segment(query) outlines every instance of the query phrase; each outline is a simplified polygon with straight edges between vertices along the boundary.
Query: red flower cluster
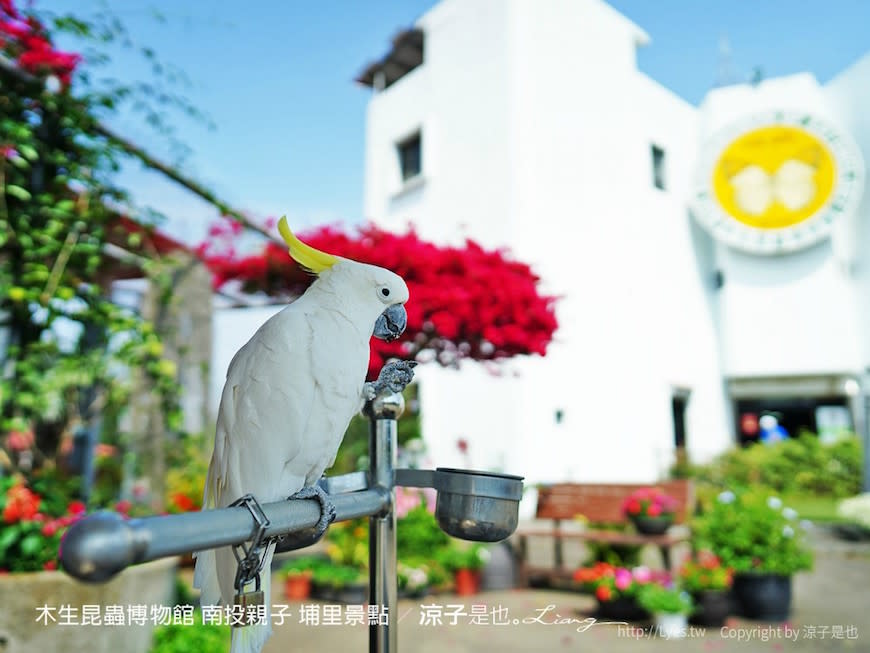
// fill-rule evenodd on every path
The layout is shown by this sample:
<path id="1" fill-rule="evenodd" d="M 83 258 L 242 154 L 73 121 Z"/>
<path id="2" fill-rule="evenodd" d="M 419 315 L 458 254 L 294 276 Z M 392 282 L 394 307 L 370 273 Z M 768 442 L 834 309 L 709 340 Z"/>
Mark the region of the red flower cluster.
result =
<path id="1" fill-rule="evenodd" d="M 175 512 L 189 512 L 198 510 L 197 504 L 189 497 L 182 493 L 179 492 L 172 495 L 171 502 Z"/>
<path id="2" fill-rule="evenodd" d="M 3 510 L 3 519 L 6 524 L 11 524 L 23 520 L 29 520 L 33 519 L 38 515 L 39 507 L 41 500 L 39 496 L 23 484 L 16 484 L 8 490 L 6 498 L 6 504 Z"/>
<path id="3" fill-rule="evenodd" d="M 511 260 L 503 251 L 487 251 L 471 240 L 462 247 L 440 247 L 420 239 L 414 231 L 399 236 L 370 225 L 351 235 L 330 226 L 300 236 L 303 241 L 318 249 L 339 256 L 384 267 L 402 276 L 408 285 L 411 298 L 407 304 L 408 324 L 402 339 L 392 343 L 373 341 L 369 376 L 375 375 L 385 361 L 392 357 L 412 358 L 427 350 L 442 365 L 454 365 L 464 358 L 479 360 L 497 360 L 520 354 L 544 355 L 557 327 L 554 305 L 556 298 L 538 295 L 537 286 L 539 279 L 528 265 Z M 288 255 L 285 248 L 275 243 L 268 243 L 259 254 L 238 257 L 229 246 L 217 254 L 207 245 L 199 246 L 199 254 L 211 269 L 215 288 L 231 280 L 239 281 L 245 290 L 281 294 L 302 292 L 312 280 Z M 227 235 L 229 228 L 212 230 L 211 236 Z"/>
<path id="4" fill-rule="evenodd" d="M 55 75 L 65 85 L 69 84 L 73 71 L 81 60 L 80 55 L 56 50 L 50 43 L 46 29 L 35 16 L 23 16 L 16 8 L 12 0 L 0 0 L 0 48 L 7 54 L 15 58 L 21 68 L 35 74 Z"/>
<path id="5" fill-rule="evenodd" d="M 676 500 L 659 488 L 652 487 L 638 489 L 626 498 L 623 504 L 623 513 L 629 516 L 647 516 L 654 517 L 673 514 L 678 506 Z"/>
<path id="6" fill-rule="evenodd" d="M 705 590 L 725 590 L 732 586 L 733 578 L 733 569 L 723 566 L 718 556 L 708 551 L 699 551 L 695 558 L 686 560 L 680 569 L 680 577 L 686 589 L 693 592 Z"/>
<path id="7" fill-rule="evenodd" d="M 589 567 L 583 567 L 576 570 L 573 576 L 574 581 L 578 583 L 585 589 L 592 591 L 600 602 L 610 601 L 620 597 L 634 596 L 642 586 L 652 583 L 668 584 L 671 580 L 669 574 L 664 571 L 652 570 L 643 566 L 632 569 L 616 566 L 610 563 L 600 561 Z"/>

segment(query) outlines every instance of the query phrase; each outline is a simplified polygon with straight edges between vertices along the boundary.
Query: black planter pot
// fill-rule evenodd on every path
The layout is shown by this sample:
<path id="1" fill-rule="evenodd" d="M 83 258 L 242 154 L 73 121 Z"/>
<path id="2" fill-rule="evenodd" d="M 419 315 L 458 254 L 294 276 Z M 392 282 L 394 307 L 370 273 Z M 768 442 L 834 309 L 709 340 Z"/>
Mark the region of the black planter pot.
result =
<path id="1" fill-rule="evenodd" d="M 659 516 L 654 517 L 637 515 L 639 516 L 632 516 L 631 520 L 638 532 L 648 535 L 660 535 L 666 532 L 673 522 L 673 515 Z"/>
<path id="2" fill-rule="evenodd" d="M 739 606 L 740 614 L 748 618 L 774 622 L 787 620 L 790 612 L 792 592 L 792 581 L 791 576 L 772 574 L 757 574 L 741 573 L 734 576 L 734 594 Z"/>
<path id="3" fill-rule="evenodd" d="M 631 622 L 634 621 L 646 621 L 650 619 L 651 615 L 639 605 L 633 597 L 620 597 L 611 601 L 599 601 L 596 617 L 602 619 Z"/>
<path id="4" fill-rule="evenodd" d="M 691 624 L 711 627 L 721 627 L 727 618 L 733 611 L 731 592 L 727 590 L 704 590 L 693 593 L 692 597 L 696 607 L 690 618 Z"/>

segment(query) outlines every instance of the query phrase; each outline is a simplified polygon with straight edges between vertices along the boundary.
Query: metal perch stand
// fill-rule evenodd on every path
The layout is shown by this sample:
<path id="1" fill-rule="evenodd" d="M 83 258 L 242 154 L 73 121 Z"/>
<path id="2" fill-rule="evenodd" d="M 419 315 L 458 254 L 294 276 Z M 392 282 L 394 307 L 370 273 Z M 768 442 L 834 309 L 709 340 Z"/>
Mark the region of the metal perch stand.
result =
<path id="1" fill-rule="evenodd" d="M 397 420 L 405 407 L 401 394 L 383 394 L 366 403 L 364 412 L 370 419 L 370 471 L 321 479 L 321 485 L 336 507 L 336 521 L 370 516 L 369 603 L 386 609 L 387 621 L 369 625 L 369 652 L 374 653 L 397 652 L 397 632 L 393 620 L 397 601 L 395 486 L 430 487 L 437 491 L 436 518 L 441 528 L 450 535 L 467 540 L 494 542 L 507 538 L 516 528 L 523 487 L 522 477 L 442 468 L 430 470 L 395 469 L 396 456 Z M 213 548 L 241 544 L 253 540 L 262 529 L 251 510 L 242 506 L 189 513 L 126 520 L 114 512 L 99 512 L 73 525 L 64 538 L 61 554 L 61 566 L 69 575 L 86 582 L 104 582 L 129 566 L 160 558 Z M 308 535 L 320 518 L 320 504 L 313 499 L 274 502 L 261 506 L 268 523 L 261 535 L 267 538 L 286 538 L 276 546 L 278 551 L 307 546 L 317 541 Z"/>

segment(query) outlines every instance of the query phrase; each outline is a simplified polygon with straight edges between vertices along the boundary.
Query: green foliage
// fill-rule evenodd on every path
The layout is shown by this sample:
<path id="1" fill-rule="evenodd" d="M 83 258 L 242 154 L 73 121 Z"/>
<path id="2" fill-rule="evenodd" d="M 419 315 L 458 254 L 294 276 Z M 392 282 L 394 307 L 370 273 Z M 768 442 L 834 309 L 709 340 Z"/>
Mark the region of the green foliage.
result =
<path id="1" fill-rule="evenodd" d="M 670 588 L 654 583 L 641 587 L 637 595 L 638 603 L 647 611 L 653 613 L 684 614 L 690 614 L 694 608 L 691 596 L 686 592 L 678 588 Z"/>
<path id="2" fill-rule="evenodd" d="M 346 431 L 332 468 L 328 470 L 330 475 L 336 475 L 368 469 L 369 435 L 369 419 L 361 415 L 356 415 L 351 421 Z M 398 422 L 397 442 L 400 446 L 413 439 L 419 439 L 421 432 L 420 417 L 417 396 L 417 386 L 413 384 L 403 390 L 406 408 Z"/>
<path id="3" fill-rule="evenodd" d="M 477 570 L 482 569 L 488 560 L 490 555 L 486 547 L 480 544 L 476 543 L 469 544 L 458 540 L 452 540 L 450 546 L 439 552 L 438 561 L 448 570 L 454 572 L 460 569 L 466 569 Z"/>
<path id="4" fill-rule="evenodd" d="M 326 564 L 324 565 L 315 567 L 312 571 L 312 582 L 319 585 L 334 588 L 340 588 L 352 585 L 358 585 L 367 582 L 367 576 L 365 571 L 358 567 L 349 565 L 339 564 Z"/>
<path id="5" fill-rule="evenodd" d="M 618 567 L 634 567 L 640 564 L 641 553 L 643 548 L 641 545 L 615 544 L 590 540 L 586 540 L 584 545 L 588 553 L 583 565 L 591 565 L 597 562 L 606 562 Z"/>
<path id="6" fill-rule="evenodd" d="M 450 539 L 439 526 L 434 516 L 427 509 L 424 502 L 410 510 L 398 521 L 397 534 L 397 554 L 400 559 L 428 556 L 448 546 Z"/>
<path id="7" fill-rule="evenodd" d="M 365 517 L 337 523 L 330 526 L 326 536 L 326 552 L 332 562 L 337 565 L 341 565 L 364 569 L 368 563 L 368 521 Z"/>
<path id="8" fill-rule="evenodd" d="M 691 476 L 719 487 L 739 488 L 762 485 L 779 494 L 803 494 L 841 498 L 851 496 L 860 492 L 862 475 L 862 449 L 859 439 L 851 434 L 828 444 L 823 443 L 812 433 L 802 433 L 799 437 L 790 439 L 770 445 L 753 445 L 728 452 L 709 464 L 691 469 Z M 679 472 L 688 473 L 683 466 Z"/>
<path id="9" fill-rule="evenodd" d="M 280 574 L 285 577 L 306 574 L 310 574 L 314 576 L 316 572 L 324 567 L 331 565 L 329 559 L 322 556 L 308 555 L 303 555 L 288 560 L 280 567 Z"/>
<path id="10" fill-rule="evenodd" d="M 812 567 L 812 552 L 805 542 L 803 530 L 795 510 L 782 505 L 782 501 L 763 487 L 735 493 L 730 491 L 722 492 L 692 523 L 696 546 L 710 550 L 719 558 L 723 566 L 731 568 L 736 572 L 772 573 L 789 575 Z"/>
<path id="11" fill-rule="evenodd" d="M 137 89 L 114 82 L 97 85 L 86 70 L 78 71 L 71 87 L 52 94 L 40 78 L 35 82 L 1 71 L 2 109 L 0 121 L 0 318 L 9 330 L 9 346 L 0 355 L 0 433 L 23 431 L 36 432 L 34 463 L 38 466 L 58 453 L 61 436 L 103 414 L 117 416 L 127 407 L 137 374 L 157 400 L 170 431 L 180 425 L 179 390 L 174 363 L 164 356 L 161 338 L 150 321 L 112 301 L 107 283 L 119 263 L 105 256 L 107 243 L 126 243 L 134 253 L 142 236 L 118 228 L 119 214 L 143 216 L 115 180 L 126 147 L 114 139 L 98 136 L 96 120 L 115 111 L 122 102 L 146 108 L 146 121 L 159 126 L 163 105 L 185 106 L 181 98 L 154 85 Z M 92 45 L 132 43 L 120 22 L 106 9 L 90 20 L 44 14 L 49 32 L 65 30 Z M 165 261 L 152 261 L 145 272 L 159 283 Z M 89 51 L 88 66 L 106 61 Z M 100 487 L 101 498 L 106 500 L 110 488 Z M 71 340 L 61 333 L 74 334 Z"/>
<path id="12" fill-rule="evenodd" d="M 208 624 L 203 624 L 200 611 L 194 611 L 194 625 L 187 625 L 175 624 L 159 626 L 153 631 L 153 643 L 150 653 L 190 653 L 194 651 L 198 653 L 228 653 L 230 642 L 230 627 L 226 625 Z"/>

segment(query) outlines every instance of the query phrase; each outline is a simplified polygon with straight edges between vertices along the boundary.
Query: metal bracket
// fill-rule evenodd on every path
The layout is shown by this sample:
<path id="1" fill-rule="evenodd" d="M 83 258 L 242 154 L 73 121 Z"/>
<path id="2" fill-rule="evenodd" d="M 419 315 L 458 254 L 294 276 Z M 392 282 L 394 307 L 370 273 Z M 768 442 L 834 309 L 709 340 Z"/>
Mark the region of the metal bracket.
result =
<path id="1" fill-rule="evenodd" d="M 256 591 L 260 590 L 260 573 L 264 564 L 265 556 L 260 557 L 260 552 L 268 543 L 270 538 L 265 538 L 265 531 L 270 525 L 270 521 L 266 516 L 261 506 L 252 494 L 247 494 L 231 503 L 228 507 L 237 507 L 242 506 L 248 509 L 254 520 L 257 528 L 250 544 L 246 547 L 244 542 L 231 547 L 238 564 L 234 585 L 237 593 L 241 594 L 245 586 L 254 579 L 256 583 Z"/>

